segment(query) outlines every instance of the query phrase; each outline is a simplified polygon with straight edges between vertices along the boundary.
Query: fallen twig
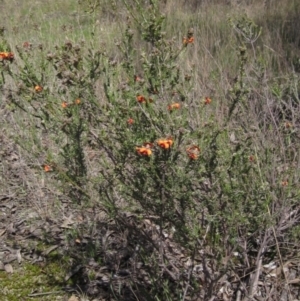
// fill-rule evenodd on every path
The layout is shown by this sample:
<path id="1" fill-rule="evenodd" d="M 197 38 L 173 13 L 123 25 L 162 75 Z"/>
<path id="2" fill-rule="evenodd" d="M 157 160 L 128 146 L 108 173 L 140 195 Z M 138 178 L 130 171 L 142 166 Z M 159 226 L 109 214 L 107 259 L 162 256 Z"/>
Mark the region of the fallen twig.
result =
<path id="1" fill-rule="evenodd" d="M 44 296 L 53 294 L 57 294 L 64 293 L 64 291 L 53 291 L 51 292 L 44 292 L 38 293 L 28 294 L 28 297 L 33 297 Z"/>

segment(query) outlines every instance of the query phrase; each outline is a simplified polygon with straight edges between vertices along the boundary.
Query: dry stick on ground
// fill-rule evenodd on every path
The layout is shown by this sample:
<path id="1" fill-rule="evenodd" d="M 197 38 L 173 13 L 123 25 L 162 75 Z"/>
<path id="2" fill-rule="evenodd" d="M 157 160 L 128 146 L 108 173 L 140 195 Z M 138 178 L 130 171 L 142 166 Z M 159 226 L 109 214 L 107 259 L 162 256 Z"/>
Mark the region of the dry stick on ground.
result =
<path id="1" fill-rule="evenodd" d="M 264 238 L 256 258 L 256 268 L 250 277 L 249 294 L 247 294 L 242 301 L 253 300 L 254 295 L 257 293 L 257 288 L 258 284 L 259 276 L 261 272 L 262 262 L 263 256 L 267 249 L 267 243 L 270 237 L 270 231 L 271 233 L 270 228 L 266 230 L 264 234 Z"/>
<path id="2" fill-rule="evenodd" d="M 264 235 L 264 239 L 259 250 L 256 261 L 256 267 L 255 272 L 256 273 L 252 274 L 250 286 L 249 290 L 249 294 L 243 299 L 243 301 L 252 300 L 257 291 L 258 282 L 260 273 L 261 271 L 263 255 L 266 251 L 267 249 L 267 243 L 272 233 L 274 237 L 279 258 L 281 267 L 287 284 L 289 283 L 284 268 L 283 260 L 281 255 L 277 238 L 275 229 L 273 226 L 266 230 L 266 231 Z M 292 300 L 292 296 L 289 285 L 288 284 L 288 289 L 289 299 Z M 271 217 L 271 213 L 268 207 L 268 212 Z"/>
<path id="3" fill-rule="evenodd" d="M 28 294 L 28 297 L 34 297 L 45 296 L 53 294 L 61 294 L 66 292 L 62 291 L 52 291 L 50 292 L 46 292 L 36 293 Z"/>
<path id="4" fill-rule="evenodd" d="M 271 227 L 274 237 L 278 254 L 282 271 L 285 279 L 286 281 L 287 286 L 288 290 L 289 300 L 293 300 L 289 284 L 289 281 L 285 271 L 283 262 L 279 246 L 276 234 L 275 228 L 273 226 Z M 271 217 L 271 214 L 268 206 L 268 213 Z M 285 219 L 284 222 L 286 221 Z"/>

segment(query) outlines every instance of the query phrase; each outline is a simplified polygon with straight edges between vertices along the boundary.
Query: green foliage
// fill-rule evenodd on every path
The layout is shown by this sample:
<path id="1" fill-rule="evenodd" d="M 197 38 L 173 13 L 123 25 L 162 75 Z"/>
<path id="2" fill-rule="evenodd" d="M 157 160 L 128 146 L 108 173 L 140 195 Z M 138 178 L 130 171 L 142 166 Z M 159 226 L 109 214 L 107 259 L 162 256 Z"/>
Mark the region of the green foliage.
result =
<path id="1" fill-rule="evenodd" d="M 38 142 L 31 155 L 46 158 L 42 164 L 44 171 L 54 175 L 57 187 L 76 204 L 90 205 L 103 209 L 116 225 L 145 239 L 136 255 L 145 267 L 150 288 L 145 296 L 146 300 L 184 300 L 204 293 L 203 300 L 208 300 L 219 290 L 218 281 L 234 269 L 235 262 L 246 268 L 261 253 L 256 241 L 264 241 L 264 249 L 274 252 L 270 229 L 281 229 L 285 221 L 281 217 L 295 208 L 299 194 L 297 163 L 298 136 L 294 125 L 299 121 L 295 115 L 299 99 L 299 76 L 295 74 L 285 80 L 263 81 L 267 67 L 255 44 L 263 31 L 249 17 L 243 17 L 229 20 L 238 39 L 234 45 L 238 69 L 234 71 L 234 81 L 221 92 L 213 89 L 209 96 L 200 90 L 195 93 L 197 65 L 192 63 L 187 71 L 183 66 L 196 46 L 196 29 L 190 28 L 184 37 L 174 38 L 167 33 L 166 16 L 162 11 L 158 1 L 125 1 L 121 2 L 126 8 L 126 27 L 120 40 L 115 42 L 114 57 L 103 44 L 99 49 L 92 40 L 79 43 L 70 40 L 46 52 L 42 46 L 31 48 L 17 47 L 18 59 L 13 62 L 1 61 L 2 86 L 10 79 L 14 88 L 8 103 L 21 110 L 30 126 L 36 129 L 30 132 L 32 141 L 46 139 L 51 141 L 49 149 Z M 182 263 L 176 272 L 168 253 L 166 236 L 170 238 L 186 257 L 205 266 L 208 257 L 213 263 L 200 284 L 191 264 L 189 274 Z M 81 1 L 81 5 L 95 17 L 102 1 Z M 141 221 L 153 219 L 154 236 L 148 235 L 141 225 Z M 88 151 L 97 152 L 97 159 L 88 164 Z M 145 287 L 136 285 L 134 289 L 136 294 L 144 294 Z M 137 218 L 136 224 L 124 218 L 125 213 Z M 294 239 L 299 239 L 296 228 L 288 234 Z M 110 288 L 115 296 L 122 296 L 115 288 Z M 96 250 L 91 247 L 89 256 L 96 256 Z M 27 144 L 22 147 L 30 151 Z M 244 255 L 237 258 L 236 253 Z"/>

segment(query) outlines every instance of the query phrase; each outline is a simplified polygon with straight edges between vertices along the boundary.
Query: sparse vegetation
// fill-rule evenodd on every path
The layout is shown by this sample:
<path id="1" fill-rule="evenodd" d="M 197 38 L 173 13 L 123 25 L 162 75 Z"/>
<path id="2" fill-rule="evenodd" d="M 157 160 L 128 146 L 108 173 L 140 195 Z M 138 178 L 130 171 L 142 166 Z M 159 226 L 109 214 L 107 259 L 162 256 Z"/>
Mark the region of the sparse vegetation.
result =
<path id="1" fill-rule="evenodd" d="M 45 293 L 59 291 L 56 297 L 41 294 L 41 300 L 61 300 L 77 290 L 79 297 L 98 300 L 247 300 L 293 300 L 298 298 L 299 234 L 299 104 L 300 40 L 296 30 L 300 25 L 300 2 L 291 0 L 279 1 L 157 1 L 123 0 L 118 1 L 94 0 L 38 2 L 5 0 L 0 3 L 1 29 L 0 46 L 1 132 L 0 231 L 0 276 L 6 300 L 40 296 L 33 293 L 38 281 Z M 25 276 L 29 285 L 23 286 Z"/>

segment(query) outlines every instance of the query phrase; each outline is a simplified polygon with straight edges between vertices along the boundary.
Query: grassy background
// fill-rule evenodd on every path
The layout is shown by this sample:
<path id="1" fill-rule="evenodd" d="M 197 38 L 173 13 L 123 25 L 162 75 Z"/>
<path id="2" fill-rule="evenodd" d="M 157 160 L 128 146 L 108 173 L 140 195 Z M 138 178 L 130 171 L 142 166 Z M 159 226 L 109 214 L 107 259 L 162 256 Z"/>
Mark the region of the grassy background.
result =
<path id="1" fill-rule="evenodd" d="M 161 1 L 161 10 L 166 16 L 165 30 L 167 39 L 172 40 L 179 50 L 182 45 L 182 39 L 190 27 L 194 28 L 195 41 L 179 59 L 178 64 L 185 75 L 193 75 L 193 84 L 182 88 L 191 101 L 182 106 L 197 106 L 203 97 L 208 95 L 213 98 L 213 106 L 187 122 L 191 127 L 198 128 L 203 145 L 205 158 L 209 158 L 210 145 L 206 146 L 203 124 L 212 122 L 217 126 L 223 124 L 227 114 L 230 91 L 234 87 L 240 64 L 237 35 L 230 22 L 237 24 L 245 15 L 263 29 L 257 40 L 246 44 L 248 59 L 245 72 L 245 83 L 250 91 L 247 104 L 230 124 L 228 131 L 223 133 L 220 139 L 223 148 L 220 152 L 224 165 L 231 163 L 233 152 L 244 165 L 243 156 L 261 156 L 258 166 L 259 171 L 251 179 L 243 178 L 244 186 L 237 187 L 242 191 L 251 190 L 254 199 L 260 199 L 251 189 L 257 187 L 257 195 L 268 186 L 268 197 L 275 201 L 270 206 L 271 223 L 280 224 L 281 216 L 297 209 L 297 200 L 299 196 L 299 134 L 299 101 L 300 39 L 298 31 L 300 27 L 300 2 L 295 0 L 245 1 Z M 40 68 L 46 54 L 55 52 L 55 48 L 69 41 L 87 48 L 105 51 L 110 60 L 120 62 L 124 59 L 116 44 L 123 39 L 128 16 L 124 3 L 114 4 L 107 0 L 98 1 L 100 6 L 93 10 L 93 1 L 18 1 L 2 0 L 0 4 L 0 27 L 4 27 L 6 40 L 20 66 L 24 62 L 17 56 L 17 47 L 22 48 L 25 41 L 33 45 L 29 56 L 32 67 L 40 76 L 45 75 L 45 87 L 52 93 L 55 103 L 60 105 L 54 70 Z M 59 151 L 55 142 L 55 134 L 46 137 L 41 130 L 42 124 L 31 127 L 37 121 L 26 113 L 17 110 L 9 101 L 9 91 L 16 91 L 17 83 L 9 79 L 2 88 L 2 97 L 0 109 L 3 113 L 1 122 L 2 142 L 2 170 L 0 187 L 4 195 L 16 195 L 16 200 L 23 206 L 17 212 L 22 218 L 28 215 L 33 207 L 32 224 L 37 220 L 47 221 L 54 220 L 60 225 L 70 213 L 80 226 L 68 230 L 63 238 L 71 244 L 83 233 L 95 233 L 95 224 L 107 218 L 100 210 L 95 213 L 95 220 L 89 219 L 85 228 L 79 223 L 86 214 L 87 206 L 90 214 L 94 214 L 91 208 L 99 206 L 98 196 L 94 194 L 90 203 L 82 205 L 65 205 L 67 198 L 59 189 L 65 184 L 54 175 L 47 176 L 40 167 L 47 158 L 55 156 Z M 271 251 L 283 255 L 283 261 L 298 257 L 296 249 L 298 242 L 298 226 L 296 218 L 293 226 L 295 230 L 283 235 L 279 233 L 275 244 L 280 247 L 280 251 Z M 95 163 L 94 158 L 101 158 L 102 152 L 88 147 L 86 153 L 90 179 L 96 176 L 102 163 L 101 159 Z M 98 255 L 96 246 L 92 245 L 89 253 L 81 249 L 78 256 L 73 254 L 76 262 L 86 262 L 93 256 L 100 266 L 104 255 Z M 214 256 L 225 256 L 219 243 L 221 234 L 207 237 Z M 6 300 L 11 300 L 15 287 L 9 287 L 10 278 L 16 283 L 23 281 L 23 275 L 10 277 L 0 271 L 8 290 Z M 228 144 L 228 135 L 233 142 L 232 132 L 243 141 L 246 154 L 240 153 L 238 148 Z M 239 218 L 239 212 L 249 211 L 241 201 L 229 222 L 232 227 Z M 137 27 L 137 33 L 134 37 L 134 48 L 139 52 L 145 45 L 141 38 L 142 33 Z M 101 82 L 96 88 L 97 96 L 105 104 L 107 99 Z M 249 136 L 253 137 L 252 154 L 245 145 Z M 135 61 L 136 72 L 141 73 L 142 65 L 137 55 Z M 277 185 L 287 179 L 290 184 L 287 191 Z M 118 80 L 129 80 L 120 66 Z M 257 216 L 257 223 L 264 222 L 267 210 Z M 49 233 L 43 247 L 54 242 Z M 84 276 L 92 280 L 96 271 L 90 271 Z M 37 277 L 41 270 L 32 268 L 32 277 Z M 286 121 L 292 125 L 292 133 L 287 133 Z M 24 298 L 28 295 L 28 289 L 17 293 Z M 149 258 L 149 265 L 155 265 L 156 257 Z M 54 270 L 59 266 L 59 261 L 49 266 Z M 92 190 L 93 181 L 86 185 Z M 14 165 L 14 155 L 19 163 Z M 117 248 L 111 242 L 110 249 Z M 120 234 L 121 229 L 113 229 Z M 169 101 L 165 95 L 164 102 Z M 58 290 L 55 284 L 52 289 Z M 70 212 L 70 206 L 75 212 Z"/>

